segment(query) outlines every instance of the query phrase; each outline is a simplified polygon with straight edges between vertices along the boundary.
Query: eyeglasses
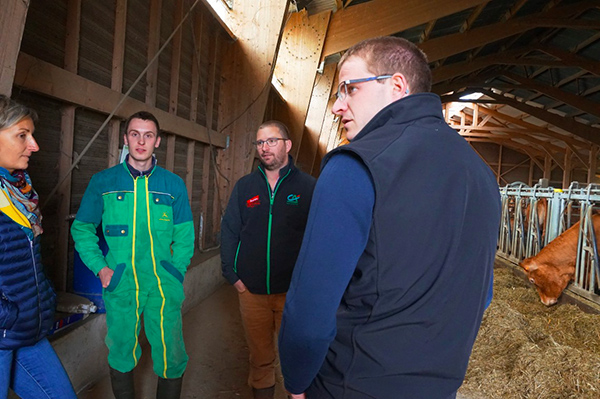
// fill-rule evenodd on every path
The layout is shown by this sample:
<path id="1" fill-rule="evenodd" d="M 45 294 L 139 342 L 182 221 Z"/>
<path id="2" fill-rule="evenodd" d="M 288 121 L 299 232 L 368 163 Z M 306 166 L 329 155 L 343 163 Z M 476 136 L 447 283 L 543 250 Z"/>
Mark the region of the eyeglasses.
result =
<path id="1" fill-rule="evenodd" d="M 259 140 L 251 142 L 258 148 L 262 148 L 263 144 L 267 143 L 269 147 L 273 147 L 276 146 L 279 140 L 288 140 L 284 138 L 271 138 L 264 140 Z"/>
<path id="2" fill-rule="evenodd" d="M 390 78 L 393 76 L 391 75 L 379 75 L 379 76 L 357 79 L 347 80 L 343 81 L 339 84 L 338 89 L 336 96 L 337 99 L 343 101 L 345 100 L 349 93 L 348 89 L 348 85 L 372 81 L 377 81 Z"/>

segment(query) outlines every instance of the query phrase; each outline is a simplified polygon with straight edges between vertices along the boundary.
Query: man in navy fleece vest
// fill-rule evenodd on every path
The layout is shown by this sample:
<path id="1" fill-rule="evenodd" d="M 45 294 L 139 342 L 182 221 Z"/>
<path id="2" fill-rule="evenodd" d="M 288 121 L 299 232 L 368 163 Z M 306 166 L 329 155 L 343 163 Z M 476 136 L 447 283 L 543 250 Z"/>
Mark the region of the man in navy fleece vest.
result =
<path id="1" fill-rule="evenodd" d="M 409 41 L 393 37 L 380 37 L 361 42 L 347 51 L 339 62 L 339 87 L 333 112 L 341 118 L 350 144 L 335 149 L 326 156 L 314 194 L 305 235 L 288 293 L 280 333 L 280 357 L 286 388 L 293 398 L 367 399 L 453 399 L 464 378 L 470 354 L 484 312 L 492 274 L 500 215 L 499 190 L 491 171 L 463 138 L 444 122 L 440 98 L 430 92 L 431 75 L 425 54 Z"/>

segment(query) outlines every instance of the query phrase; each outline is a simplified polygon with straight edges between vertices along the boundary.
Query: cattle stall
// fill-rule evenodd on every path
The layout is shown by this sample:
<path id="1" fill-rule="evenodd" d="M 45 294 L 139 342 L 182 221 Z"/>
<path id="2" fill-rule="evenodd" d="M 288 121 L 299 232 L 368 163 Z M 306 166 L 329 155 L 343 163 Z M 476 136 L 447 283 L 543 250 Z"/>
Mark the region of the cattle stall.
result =
<path id="1" fill-rule="evenodd" d="M 596 184 L 582 186 L 577 182 L 572 182 L 568 189 L 557 189 L 550 187 L 542 187 L 538 184 L 532 187 L 520 182 L 515 182 L 501 188 L 502 211 L 497 255 L 515 264 L 529 257 L 536 255 L 551 241 L 576 223 L 580 221 L 578 240 L 575 275 L 574 280 L 566 290 L 600 305 L 600 269 L 596 235 L 592 223 L 592 215 L 600 210 L 600 186 Z"/>

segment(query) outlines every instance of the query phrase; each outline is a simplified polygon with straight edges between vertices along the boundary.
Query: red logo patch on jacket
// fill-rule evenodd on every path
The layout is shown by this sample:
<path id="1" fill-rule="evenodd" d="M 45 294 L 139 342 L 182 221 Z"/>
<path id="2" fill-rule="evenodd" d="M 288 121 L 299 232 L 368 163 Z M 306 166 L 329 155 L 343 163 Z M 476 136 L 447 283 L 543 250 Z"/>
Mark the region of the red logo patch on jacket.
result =
<path id="1" fill-rule="evenodd" d="M 246 204 L 248 208 L 252 208 L 257 206 L 261 204 L 260 203 L 259 195 L 257 195 L 251 198 L 246 201 Z"/>

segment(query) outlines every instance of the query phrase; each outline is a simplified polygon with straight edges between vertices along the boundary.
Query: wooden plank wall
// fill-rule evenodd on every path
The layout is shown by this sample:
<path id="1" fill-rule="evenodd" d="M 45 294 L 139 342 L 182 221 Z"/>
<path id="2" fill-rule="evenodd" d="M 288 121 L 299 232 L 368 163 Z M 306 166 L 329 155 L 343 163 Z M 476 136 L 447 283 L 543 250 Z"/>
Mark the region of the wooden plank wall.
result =
<path id="1" fill-rule="evenodd" d="M 254 0 L 250 1 L 236 2 L 233 10 L 226 10 L 225 20 L 237 38 L 234 45 L 224 48 L 221 72 L 222 79 L 220 88 L 221 94 L 221 105 L 219 109 L 219 126 L 230 139 L 228 148 L 218 154 L 218 164 L 223 175 L 219 175 L 219 192 L 221 196 L 221 207 L 225 208 L 227 199 L 236 181 L 251 170 L 256 148 L 251 144 L 257 128 L 263 121 L 270 88 L 273 67 L 279 46 L 281 33 L 288 8 L 289 0 Z"/>
<path id="2" fill-rule="evenodd" d="M 163 127 L 162 143 L 156 152 L 159 165 L 166 166 L 183 179 L 188 187 L 196 228 L 200 225 L 201 213 L 206 221 L 200 248 L 215 247 L 218 243 L 220 213 L 219 195 L 215 195 L 216 175 L 209 160 L 210 144 L 222 148 L 226 138 L 218 134 L 221 57 L 225 48 L 232 46 L 223 29 L 203 4 L 199 3 L 173 40 L 133 90 L 113 119 L 108 123 L 72 172 L 68 173 L 73 159 L 79 156 L 120 100 L 120 93 L 126 93 L 187 13 L 190 2 L 155 0 L 117 0 L 109 2 L 73 0 L 57 0 L 52 2 L 31 2 L 27 14 L 13 88 L 13 98 L 37 110 L 40 116 L 35 135 L 42 149 L 32 159 L 30 170 L 35 187 L 40 195 L 44 214 L 43 258 L 52 279 L 59 290 L 69 290 L 72 286 L 73 247 L 69 232 L 69 215 L 76 213 L 90 178 L 95 173 L 116 162 L 122 142 L 123 119 L 133 112 L 143 109 L 154 113 Z"/>

